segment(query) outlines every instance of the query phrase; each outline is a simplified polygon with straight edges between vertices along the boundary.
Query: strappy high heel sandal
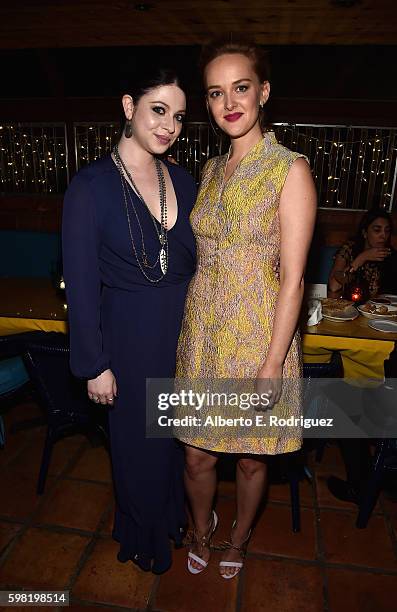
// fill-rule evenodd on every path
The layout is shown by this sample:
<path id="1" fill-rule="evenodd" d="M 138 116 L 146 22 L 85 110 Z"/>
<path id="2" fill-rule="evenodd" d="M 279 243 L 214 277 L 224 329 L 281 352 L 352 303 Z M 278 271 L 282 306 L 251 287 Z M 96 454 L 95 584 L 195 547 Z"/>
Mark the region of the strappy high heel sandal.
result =
<path id="1" fill-rule="evenodd" d="M 240 562 L 224 561 L 220 561 L 219 565 L 220 569 L 226 567 L 235 569 L 234 573 L 226 574 L 220 573 L 221 577 L 225 579 L 231 579 L 237 576 L 243 566 L 243 562 L 246 555 L 247 548 L 249 540 L 251 536 L 252 529 L 250 529 L 247 537 L 245 541 L 239 546 L 235 545 L 230 541 L 225 541 L 221 543 L 220 548 L 223 550 L 227 550 L 232 549 L 238 551 L 241 557 L 242 561 Z M 236 519 L 232 526 L 232 531 L 236 525 Z"/>
<path id="2" fill-rule="evenodd" d="M 213 509 L 210 526 L 206 534 L 199 537 L 195 529 L 192 535 L 191 544 L 199 545 L 198 546 L 201 551 L 204 547 L 210 548 L 211 540 L 214 533 L 218 524 L 218 517 L 215 511 Z M 187 567 L 190 573 L 195 574 L 201 573 L 207 566 L 208 562 L 203 559 L 199 556 L 190 551 L 188 552 Z M 201 565 L 201 568 L 196 568 L 191 565 L 192 560 Z"/>

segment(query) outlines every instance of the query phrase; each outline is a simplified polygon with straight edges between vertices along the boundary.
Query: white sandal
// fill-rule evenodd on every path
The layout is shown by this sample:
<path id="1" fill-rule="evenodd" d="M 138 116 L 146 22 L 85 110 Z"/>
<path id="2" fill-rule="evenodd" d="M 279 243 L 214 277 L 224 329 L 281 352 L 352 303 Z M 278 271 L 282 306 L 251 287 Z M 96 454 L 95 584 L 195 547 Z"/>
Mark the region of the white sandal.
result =
<path id="1" fill-rule="evenodd" d="M 211 539 L 215 531 L 218 524 L 218 517 L 215 511 L 213 509 L 212 514 L 211 523 L 208 532 L 204 535 L 200 537 L 197 534 L 196 530 L 193 530 L 193 535 L 191 543 L 199 545 L 201 549 L 205 547 L 210 548 Z M 190 573 L 195 574 L 199 574 L 207 567 L 208 563 L 203 559 L 190 551 L 188 553 L 187 567 Z M 191 559 L 202 566 L 201 568 L 196 568 L 191 565 Z"/>
<path id="2" fill-rule="evenodd" d="M 251 528 L 245 541 L 239 546 L 236 545 L 228 541 L 224 541 L 221 545 L 221 550 L 227 550 L 232 549 L 237 550 L 240 554 L 243 561 L 246 555 L 247 547 L 249 540 L 251 536 Z M 229 567 L 234 568 L 236 571 L 230 574 L 226 574 L 220 573 L 221 577 L 228 580 L 233 578 L 237 576 L 243 566 L 243 562 L 220 561 L 219 566 L 220 568 L 225 567 Z M 236 525 L 236 519 L 232 526 L 232 531 Z"/>

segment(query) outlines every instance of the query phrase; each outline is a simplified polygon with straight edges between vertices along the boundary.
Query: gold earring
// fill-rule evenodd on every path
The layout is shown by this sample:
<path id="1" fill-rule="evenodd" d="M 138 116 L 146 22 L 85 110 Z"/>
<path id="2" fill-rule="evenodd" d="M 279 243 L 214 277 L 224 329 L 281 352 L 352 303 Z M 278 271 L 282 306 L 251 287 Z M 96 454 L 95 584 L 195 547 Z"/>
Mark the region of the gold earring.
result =
<path id="1" fill-rule="evenodd" d="M 126 138 L 131 138 L 132 136 L 132 123 L 130 119 L 127 119 L 125 123 L 125 125 L 124 134 Z"/>

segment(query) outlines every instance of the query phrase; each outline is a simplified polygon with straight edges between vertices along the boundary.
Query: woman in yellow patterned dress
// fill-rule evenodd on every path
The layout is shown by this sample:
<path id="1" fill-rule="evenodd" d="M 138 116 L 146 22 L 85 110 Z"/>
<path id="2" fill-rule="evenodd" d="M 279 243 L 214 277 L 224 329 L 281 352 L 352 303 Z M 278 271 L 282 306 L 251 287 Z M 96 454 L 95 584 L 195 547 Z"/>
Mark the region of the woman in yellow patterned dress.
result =
<path id="1" fill-rule="evenodd" d="M 227 43 L 205 47 L 202 58 L 207 107 L 217 126 L 231 138 L 230 154 L 210 159 L 204 169 L 197 201 L 190 217 L 198 248 L 198 265 L 196 275 L 190 284 L 178 350 L 177 377 L 189 379 L 250 379 L 256 381 L 257 390 L 267 393 L 281 416 L 299 415 L 301 407 L 299 384 L 288 387 L 286 379 L 300 380 L 302 369 L 300 339 L 296 329 L 303 293 L 305 263 L 315 221 L 316 197 L 309 166 L 300 154 L 292 152 L 278 144 L 272 131 L 263 133 L 263 107 L 268 98 L 270 89 L 261 49 L 251 45 Z M 238 454 L 237 473 L 237 510 L 229 544 L 220 562 L 220 574 L 225 578 L 233 578 L 241 568 L 245 547 L 264 489 L 266 478 L 265 455 L 296 451 L 301 445 L 300 430 L 294 439 L 281 431 L 280 436 L 258 437 L 231 436 L 228 432 L 220 433 L 214 429 L 214 435 L 189 435 L 189 430 L 176 434 L 186 445 L 185 483 L 194 521 L 194 535 L 188 558 L 188 568 L 191 573 L 199 573 L 206 567 L 210 556 L 209 542 L 219 520 L 212 508 L 216 487 L 215 466 L 219 452 Z"/>

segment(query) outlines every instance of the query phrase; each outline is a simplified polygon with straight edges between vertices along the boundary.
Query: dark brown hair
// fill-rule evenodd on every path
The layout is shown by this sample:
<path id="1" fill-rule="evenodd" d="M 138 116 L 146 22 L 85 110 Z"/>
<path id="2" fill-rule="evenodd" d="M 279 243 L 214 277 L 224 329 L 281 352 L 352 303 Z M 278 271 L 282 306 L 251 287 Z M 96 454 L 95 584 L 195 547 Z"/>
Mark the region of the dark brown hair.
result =
<path id="1" fill-rule="evenodd" d="M 155 66 L 150 69 L 146 68 L 140 72 L 134 73 L 125 84 L 125 92 L 131 96 L 135 105 L 139 102 L 140 98 L 152 90 L 162 86 L 175 85 L 179 87 L 182 91 L 186 91 L 180 77 L 172 67 Z"/>
<path id="2" fill-rule="evenodd" d="M 366 232 L 371 224 L 377 219 L 380 218 L 385 219 L 389 224 L 390 228 L 390 232 L 393 233 L 393 223 L 391 215 L 385 210 L 380 208 L 374 207 L 365 213 L 360 222 L 357 233 L 354 243 L 352 251 L 353 256 L 355 257 L 365 249 L 365 241 L 364 232 Z M 388 246 L 390 245 L 391 235 L 389 238 Z"/>
<path id="3" fill-rule="evenodd" d="M 258 78 L 260 83 L 269 80 L 270 74 L 270 70 L 268 54 L 263 48 L 244 39 L 240 38 L 233 41 L 223 38 L 218 38 L 205 45 L 202 49 L 199 61 L 199 67 L 202 77 L 204 83 L 205 81 L 205 71 L 209 63 L 218 57 L 227 54 L 241 54 L 248 58 L 252 63 L 252 67 Z M 268 127 L 264 109 L 260 110 L 260 125 L 263 131 L 267 131 Z"/>
<path id="4" fill-rule="evenodd" d="M 164 86 L 171 85 L 175 85 L 181 89 L 185 94 L 186 88 L 184 83 L 176 72 L 173 67 L 155 66 L 149 69 L 144 68 L 127 75 L 123 80 L 122 88 L 125 94 L 130 95 L 135 105 L 137 105 L 143 95 L 154 89 Z M 119 135 L 121 136 L 125 128 L 126 119 L 123 112 L 120 117 L 120 130 Z"/>

